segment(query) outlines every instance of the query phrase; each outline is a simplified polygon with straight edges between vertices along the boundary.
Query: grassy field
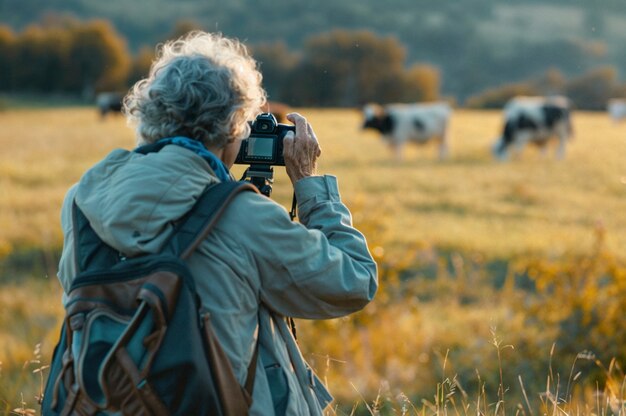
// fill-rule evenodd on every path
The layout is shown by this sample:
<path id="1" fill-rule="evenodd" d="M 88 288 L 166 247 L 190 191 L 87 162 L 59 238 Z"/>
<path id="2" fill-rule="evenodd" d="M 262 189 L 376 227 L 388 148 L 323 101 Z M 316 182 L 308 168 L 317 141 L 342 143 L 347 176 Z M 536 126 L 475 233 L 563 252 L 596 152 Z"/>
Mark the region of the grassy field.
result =
<path id="1" fill-rule="evenodd" d="M 381 289 L 374 303 L 353 317 L 325 322 L 301 322 L 299 331 L 304 353 L 331 387 L 339 403 L 330 413 L 440 413 L 452 411 L 463 414 L 515 412 L 557 414 L 566 402 L 570 411 L 598 414 L 616 404 L 596 401 L 595 380 L 619 379 L 607 351 L 581 352 L 598 345 L 620 346 L 618 331 L 599 326 L 609 312 L 626 281 L 626 125 L 613 124 L 604 113 L 575 113 L 574 136 L 564 160 L 558 161 L 531 148 L 506 163 L 495 162 L 488 151 L 502 125 L 500 113 L 457 110 L 451 125 L 451 159 L 437 162 L 435 147 L 410 147 L 401 163 L 392 159 L 390 150 L 372 133 L 359 131 L 360 115 L 352 110 L 301 109 L 316 129 L 323 151 L 319 172 L 338 175 L 343 199 L 352 210 L 355 223 L 364 232 L 381 268 Z M 34 406 L 40 383 L 38 369 L 47 363 L 58 331 L 60 292 L 55 276 L 58 251 L 62 241 L 58 215 L 65 191 L 85 170 L 115 147 L 133 148 L 133 132 L 120 117 L 100 121 L 95 109 L 76 108 L 0 111 L 0 336 L 0 412 Z M 605 310 L 592 320 L 600 341 L 586 345 L 584 335 L 563 342 L 563 323 L 578 322 L 567 334 L 587 329 L 589 322 L 561 316 L 575 297 L 557 282 L 594 284 L 608 276 L 622 284 L 598 286 L 590 303 Z M 287 207 L 292 199 L 287 175 L 277 169 L 273 198 Z M 581 375 L 569 374 L 584 362 Z"/>

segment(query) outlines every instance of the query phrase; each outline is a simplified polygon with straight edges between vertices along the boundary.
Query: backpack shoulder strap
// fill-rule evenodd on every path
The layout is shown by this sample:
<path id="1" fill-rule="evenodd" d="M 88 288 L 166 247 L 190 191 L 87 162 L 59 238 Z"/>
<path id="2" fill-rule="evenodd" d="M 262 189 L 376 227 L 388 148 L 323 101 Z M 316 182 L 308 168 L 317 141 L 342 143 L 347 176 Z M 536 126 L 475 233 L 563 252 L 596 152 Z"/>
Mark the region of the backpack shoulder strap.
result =
<path id="1" fill-rule="evenodd" d="M 89 268 L 103 268 L 115 264 L 120 261 L 120 253 L 102 241 L 90 225 L 89 221 L 74 201 L 72 205 L 72 217 L 74 245 L 74 260 L 77 273 L 85 271 Z"/>
<path id="2" fill-rule="evenodd" d="M 177 255 L 182 259 L 188 258 L 198 246 L 208 235 L 228 205 L 239 192 L 250 191 L 259 193 L 257 187 L 247 182 L 222 182 L 209 186 L 198 200 L 192 209 L 182 220 L 171 238 L 166 244 L 165 250 Z M 247 370 L 247 376 L 243 388 L 248 406 L 251 403 L 259 351 L 259 345 L 257 340 L 254 352 Z M 242 405 L 239 392 L 227 390 L 223 398 L 234 409 Z M 237 382 L 230 368 L 225 371 L 219 372 L 216 376 L 223 385 L 233 385 Z M 229 362 L 221 358 L 221 362 Z"/>
<path id="3" fill-rule="evenodd" d="M 172 236 L 166 243 L 163 251 L 171 253 L 183 259 L 188 258 L 201 242 L 205 239 L 225 210 L 227 206 L 239 192 L 248 191 L 258 192 L 257 188 L 250 183 L 232 181 L 234 182 L 222 182 L 215 184 L 209 185 L 193 207 L 181 220 Z"/>
<path id="4" fill-rule="evenodd" d="M 232 181 L 209 185 L 191 210 L 183 217 L 174 233 L 164 246 L 163 252 L 168 252 L 183 259 L 187 258 L 204 239 L 209 233 L 227 206 L 237 194 L 243 191 L 253 191 L 258 193 L 258 189 L 249 183 Z M 77 272 L 81 272 L 93 268 L 97 269 L 111 266 L 119 262 L 121 257 L 119 252 L 102 241 L 90 225 L 88 220 L 74 201 L 72 208 L 74 244 L 74 259 Z"/>

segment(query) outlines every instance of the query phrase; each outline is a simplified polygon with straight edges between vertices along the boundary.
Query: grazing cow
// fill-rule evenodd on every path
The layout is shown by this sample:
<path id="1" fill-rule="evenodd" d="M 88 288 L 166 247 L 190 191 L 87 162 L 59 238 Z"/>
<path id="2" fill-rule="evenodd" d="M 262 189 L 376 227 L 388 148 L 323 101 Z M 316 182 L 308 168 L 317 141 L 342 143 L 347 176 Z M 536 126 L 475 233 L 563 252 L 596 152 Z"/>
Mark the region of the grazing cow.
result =
<path id="1" fill-rule="evenodd" d="M 626 99 L 610 99 L 607 104 L 607 110 L 611 118 L 614 122 L 618 122 L 625 118 L 626 118 Z"/>
<path id="2" fill-rule="evenodd" d="M 121 113 L 122 109 L 123 99 L 123 95 L 119 93 L 113 92 L 105 92 L 97 95 L 96 99 L 96 103 L 100 113 L 101 119 L 104 119 L 108 113 Z"/>
<path id="3" fill-rule="evenodd" d="M 558 138 L 558 147 L 556 153 L 557 159 L 562 159 L 565 154 L 565 144 L 572 134 L 569 99 L 561 96 L 551 97 L 516 97 L 512 99 L 504 106 L 504 114 L 505 120 L 503 134 L 494 145 L 492 150 L 495 156 L 501 160 L 506 159 L 512 146 L 519 152 L 528 143 L 537 144 L 545 153 L 547 143 L 554 138 Z"/>
<path id="4" fill-rule="evenodd" d="M 371 128 L 379 131 L 395 153 L 396 159 L 401 160 L 403 156 L 403 149 L 407 142 L 422 144 L 432 141 L 438 142 L 439 158 L 444 160 L 448 155 L 448 125 L 452 111 L 450 105 L 445 102 L 434 102 L 432 103 L 408 104 L 390 104 L 383 106 L 375 104 L 368 104 L 363 109 L 364 120 L 363 128 Z"/>

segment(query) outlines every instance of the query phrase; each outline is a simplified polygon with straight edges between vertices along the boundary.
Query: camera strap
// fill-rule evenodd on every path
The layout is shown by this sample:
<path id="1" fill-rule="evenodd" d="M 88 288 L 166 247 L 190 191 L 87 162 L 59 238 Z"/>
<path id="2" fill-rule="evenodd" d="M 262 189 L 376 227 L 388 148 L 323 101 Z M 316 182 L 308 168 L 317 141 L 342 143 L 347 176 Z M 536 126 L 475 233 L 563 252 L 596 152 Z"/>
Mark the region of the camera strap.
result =
<path id="1" fill-rule="evenodd" d="M 297 203 L 295 191 L 294 190 L 292 201 L 292 206 L 290 211 L 289 214 L 291 220 L 294 221 L 294 220 L 297 215 Z"/>

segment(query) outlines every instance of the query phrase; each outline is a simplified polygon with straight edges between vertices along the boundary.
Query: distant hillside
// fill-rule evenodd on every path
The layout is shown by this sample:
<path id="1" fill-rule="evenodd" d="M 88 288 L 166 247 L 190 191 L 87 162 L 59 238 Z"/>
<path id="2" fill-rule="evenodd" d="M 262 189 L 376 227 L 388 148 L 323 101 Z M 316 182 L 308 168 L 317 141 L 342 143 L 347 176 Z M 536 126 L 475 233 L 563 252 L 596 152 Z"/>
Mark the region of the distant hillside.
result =
<path id="1" fill-rule="evenodd" d="M 143 45 L 152 45 L 165 39 L 179 20 L 192 20 L 200 27 L 240 38 L 250 44 L 284 41 L 290 49 L 298 50 L 309 36 L 336 28 L 367 29 L 380 34 L 396 36 L 407 48 L 408 62 L 427 62 L 437 65 L 443 72 L 444 91 L 462 97 L 491 86 L 535 76 L 549 67 L 555 67 L 570 75 L 576 75 L 596 66 L 609 64 L 626 71 L 626 54 L 622 54 L 622 45 L 626 44 L 626 2 L 619 0 L 589 0 L 574 2 L 563 0 L 442 0 L 435 2 L 431 0 L 315 0 L 273 0 L 270 5 L 253 0 L 181 0 L 177 1 L 163 0 L 46 0 L 45 5 L 39 0 L 0 0 L 0 22 L 19 30 L 29 24 L 43 21 L 52 14 L 77 16 L 82 19 L 103 18 L 111 20 L 119 33 L 126 37 L 132 50 L 136 51 Z"/>

